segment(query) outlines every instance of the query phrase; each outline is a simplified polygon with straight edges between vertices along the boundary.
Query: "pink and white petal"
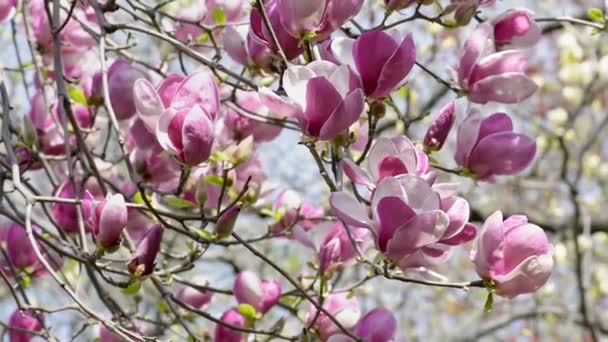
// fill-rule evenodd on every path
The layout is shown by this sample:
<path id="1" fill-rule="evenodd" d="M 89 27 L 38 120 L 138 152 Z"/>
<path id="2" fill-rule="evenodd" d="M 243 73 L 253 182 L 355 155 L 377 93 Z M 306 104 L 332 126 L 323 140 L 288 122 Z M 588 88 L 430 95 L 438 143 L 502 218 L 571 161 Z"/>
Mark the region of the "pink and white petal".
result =
<path id="1" fill-rule="evenodd" d="M 472 151 L 469 160 L 470 168 L 480 180 L 488 176 L 499 175 L 512 175 L 520 172 L 530 165 L 534 158 L 536 153 L 536 143 L 534 139 L 525 135 L 508 132 L 503 132 L 488 136 L 480 141 Z"/>
<path id="2" fill-rule="evenodd" d="M 222 39 L 222 43 L 225 50 L 232 59 L 238 63 L 244 66 L 248 65 L 248 60 L 249 56 L 247 50 L 245 40 L 237 30 L 231 26 L 227 26 L 224 30 Z"/>
<path id="3" fill-rule="evenodd" d="M 439 210 L 435 210 L 422 213 L 416 216 L 411 220 L 402 226 L 398 228 L 392 238 L 388 241 L 386 253 L 388 257 L 398 260 L 403 256 L 414 252 L 418 249 L 435 243 L 439 241 L 443 235 L 450 220 L 445 213 Z"/>
<path id="4" fill-rule="evenodd" d="M 382 160 L 388 156 L 400 154 L 395 145 L 391 139 L 383 137 L 379 137 L 373 145 L 368 154 L 367 167 L 371 176 L 375 180 L 379 178 L 379 168 Z"/>
<path id="5" fill-rule="evenodd" d="M 342 162 L 344 171 L 347 176 L 353 183 L 366 186 L 369 188 L 374 187 L 374 184 L 365 170 L 360 167 L 352 161 L 348 159 L 343 159 Z"/>
<path id="6" fill-rule="evenodd" d="M 120 234 L 127 224 L 128 216 L 126 204 L 122 194 L 117 194 L 115 195 L 109 195 L 108 198 L 109 199 L 101 212 L 99 223 L 100 230 L 97 238 L 104 246 L 108 247 L 116 243 L 120 238 Z"/>
<path id="7" fill-rule="evenodd" d="M 329 200 L 332 210 L 336 216 L 346 224 L 355 227 L 366 228 L 370 228 L 370 220 L 364 207 L 351 195 L 345 192 L 333 192 L 330 196 Z"/>
<path id="8" fill-rule="evenodd" d="M 281 97 L 268 88 L 266 87 L 260 87 L 258 91 L 259 96 L 261 101 L 268 109 L 271 113 L 278 117 L 291 117 L 299 119 L 303 116 L 302 108 L 296 103 L 287 98 Z"/>
<path id="9" fill-rule="evenodd" d="M 351 73 L 348 66 L 343 65 L 338 67 L 332 72 L 328 78 L 331 83 L 332 83 L 339 93 L 342 98 L 346 97 L 349 92 L 350 86 L 350 77 Z"/>
<path id="10" fill-rule="evenodd" d="M 439 241 L 440 243 L 452 246 L 455 246 L 463 244 L 473 240 L 477 234 L 477 227 L 470 223 L 466 223 L 460 232 L 453 236 L 448 239 Z"/>
<path id="11" fill-rule="evenodd" d="M 219 110 L 220 101 L 219 96 L 219 90 L 214 80 L 213 75 L 210 71 L 205 70 L 197 72 L 189 76 L 184 80 L 176 91 L 175 95 L 171 103 L 171 107 L 177 109 L 191 108 L 192 106 L 196 104 L 200 105 L 211 118 L 215 118 Z"/>
<path id="12" fill-rule="evenodd" d="M 415 175 L 406 174 L 396 177 L 407 195 L 407 203 L 413 208 L 418 211 L 425 211 L 436 210 L 440 208 L 440 199 L 438 194 L 434 192 L 429 184 L 423 179 Z"/>
<path id="13" fill-rule="evenodd" d="M 550 277 L 554 263 L 553 258 L 551 254 L 543 255 L 530 257 L 509 273 L 505 275 L 495 276 L 494 279 L 497 283 L 496 290 L 499 295 L 509 298 L 513 298 L 521 294 L 531 293 L 536 291 L 544 285 Z"/>
<path id="14" fill-rule="evenodd" d="M 439 194 L 441 199 L 447 198 L 455 195 L 458 190 L 460 186 L 460 183 L 452 182 L 446 182 L 442 183 L 438 183 L 433 185 L 432 187 L 433 191 L 434 191 Z"/>
<path id="15" fill-rule="evenodd" d="M 475 66 L 469 78 L 469 86 L 472 87 L 478 81 L 491 76 L 506 73 L 523 73 L 527 64 L 527 54 L 522 51 L 516 50 L 508 50 L 489 55 L 480 60 Z"/>
<path id="16" fill-rule="evenodd" d="M 473 102 L 483 104 L 490 102 L 496 102 L 510 104 L 522 102 L 534 94 L 538 88 L 535 82 L 529 77 L 522 73 L 505 73 L 500 75 L 490 76 L 475 83 L 470 90 L 469 95 L 469 99 Z"/>
<path id="17" fill-rule="evenodd" d="M 211 153 L 214 137 L 214 126 L 208 115 L 201 106 L 195 105 L 190 111 L 185 118 L 182 127 L 183 151 L 184 162 L 185 162 L 189 165 L 197 165 L 208 159 Z"/>
<path id="18" fill-rule="evenodd" d="M 342 132 L 346 131 L 349 127 L 359 119 L 365 108 L 365 98 L 362 89 L 356 89 L 347 95 L 342 103 L 330 116 L 321 128 L 319 136 L 320 139 L 330 139 L 335 137 Z"/>
<path id="19" fill-rule="evenodd" d="M 481 23 L 474 31 L 465 43 L 462 55 L 461 56 L 457 72 L 458 74 L 458 82 L 464 89 L 468 88 L 468 80 L 475 65 L 482 56 L 494 45 L 492 40 L 493 28 L 489 23 Z"/>
<path id="20" fill-rule="evenodd" d="M 468 201 L 460 197 L 454 197 L 447 199 L 442 200 L 441 206 L 448 216 L 450 221 L 445 233 L 442 239 L 448 239 L 460 233 L 465 226 L 469 219 L 470 213 L 470 207 Z"/>
<path id="21" fill-rule="evenodd" d="M 176 92 L 180 85 L 186 77 L 178 73 L 170 72 L 166 77 L 159 85 L 157 91 L 166 109 L 169 107 L 174 97 Z"/>
<path id="22" fill-rule="evenodd" d="M 474 248 L 471 253 L 471 259 L 474 261 L 476 268 L 478 274 L 483 277 L 488 277 L 492 266 L 496 264 L 502 259 L 504 254 L 503 251 L 504 247 L 503 243 L 505 238 L 503 228 L 503 216 L 501 211 L 497 211 L 487 218 L 479 231 L 478 238 Z"/>
<path id="23" fill-rule="evenodd" d="M 284 75 L 283 82 L 283 86 L 289 98 L 303 108 L 306 108 L 306 94 L 307 84 L 309 80 L 317 76 L 310 68 L 302 66 L 295 66 L 295 65 L 288 68 Z"/>
<path id="24" fill-rule="evenodd" d="M 163 149 L 175 155 L 179 155 L 179 152 L 173 144 L 169 136 L 168 129 L 172 119 L 176 113 L 172 108 L 166 110 L 159 118 L 158 123 L 156 129 L 156 137 L 158 142 Z"/>
<path id="25" fill-rule="evenodd" d="M 136 80 L 133 86 L 133 97 L 138 116 L 150 132 L 155 132 L 157 123 L 161 114 L 162 114 L 165 108 L 160 97 L 155 88 L 147 79 L 143 78 Z"/>
<path id="26" fill-rule="evenodd" d="M 512 121 L 509 116 L 505 113 L 495 113 L 483 120 L 480 126 L 478 137 L 478 141 L 481 141 L 483 138 L 492 134 L 503 132 L 509 132 L 513 131 L 513 126 Z"/>
<path id="27" fill-rule="evenodd" d="M 405 82 L 415 63 L 416 59 L 416 51 L 413 39 L 411 34 L 408 34 L 402 41 L 400 45 L 383 67 L 378 80 L 376 90 L 372 95 L 373 97 L 378 98 L 388 96 L 392 90 L 393 90 L 401 84 Z"/>
<path id="28" fill-rule="evenodd" d="M 470 154 L 478 140 L 479 131 L 483 119 L 479 111 L 475 109 L 470 110 L 468 115 L 458 128 L 457 141 L 457 145 L 455 155 L 455 161 L 461 166 L 467 167 Z"/>
<path id="29" fill-rule="evenodd" d="M 399 228 L 405 225 L 416 217 L 415 211 L 406 204 L 400 197 L 388 196 L 380 199 L 375 208 L 376 215 L 373 220 L 376 224 L 377 242 L 378 248 L 382 251 L 386 251 L 388 242 L 392 239 Z"/>

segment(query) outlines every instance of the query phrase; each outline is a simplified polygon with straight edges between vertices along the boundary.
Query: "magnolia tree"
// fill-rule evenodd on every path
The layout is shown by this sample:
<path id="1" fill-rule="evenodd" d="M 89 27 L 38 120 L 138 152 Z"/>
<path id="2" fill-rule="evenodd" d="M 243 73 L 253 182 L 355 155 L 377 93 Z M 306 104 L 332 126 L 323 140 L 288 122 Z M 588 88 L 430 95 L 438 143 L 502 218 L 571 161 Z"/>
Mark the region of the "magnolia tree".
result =
<path id="1" fill-rule="evenodd" d="M 604 209 L 608 175 L 607 145 L 602 138 L 608 123 L 608 52 L 606 4 L 600 1 L 364 0 L 167 0 L 1 0 L 0 7 L 4 43 L 0 87 L 2 130 L 0 156 L 0 315 L 3 335 L 11 342 L 46 341 L 350 341 L 463 340 L 519 338 L 600 341 L 608 335 L 608 262 L 607 247 L 608 215 Z"/>

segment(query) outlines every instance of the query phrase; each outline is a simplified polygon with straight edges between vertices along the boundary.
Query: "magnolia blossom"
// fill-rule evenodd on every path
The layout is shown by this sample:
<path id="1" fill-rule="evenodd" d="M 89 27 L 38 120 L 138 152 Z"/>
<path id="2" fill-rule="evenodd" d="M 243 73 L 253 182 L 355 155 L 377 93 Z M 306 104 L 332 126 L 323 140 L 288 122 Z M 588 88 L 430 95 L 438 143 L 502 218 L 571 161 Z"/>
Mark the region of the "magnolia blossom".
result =
<path id="1" fill-rule="evenodd" d="M 16 2 L 16 0 L 5 0 L 0 3 L 0 23 L 2 23 L 11 19 L 15 12 Z"/>
<path id="2" fill-rule="evenodd" d="M 321 219 L 325 216 L 324 209 L 321 207 L 316 207 L 310 202 L 301 198 L 296 191 L 287 190 L 280 193 L 273 202 L 272 209 L 277 215 L 277 221 L 273 227 L 275 232 L 278 233 L 290 228 L 295 229 L 298 227 L 306 231 L 314 227 L 317 221 Z"/>
<path id="3" fill-rule="evenodd" d="M 214 341 L 229 342 L 244 342 L 243 333 L 232 329 L 223 324 L 216 324 L 214 335 Z M 233 308 L 223 314 L 220 319 L 224 323 L 243 328 L 246 324 L 246 319 L 239 313 L 237 309 Z"/>
<path id="4" fill-rule="evenodd" d="M 345 329 L 350 329 L 355 326 L 361 315 L 357 298 L 345 292 L 341 293 L 331 294 L 324 299 L 323 308 L 335 318 Z M 311 323 L 315 320 L 313 326 L 319 334 L 322 341 L 327 341 L 331 336 L 341 332 L 341 331 L 329 317 L 324 313 L 319 311 L 315 306 L 311 304 L 306 317 L 307 324 Z"/>
<path id="5" fill-rule="evenodd" d="M 128 216 L 126 204 L 122 194 L 108 194 L 104 201 L 96 202 L 91 194 L 87 192 L 85 198 L 83 205 L 83 211 L 86 221 L 94 236 L 99 246 L 105 249 L 112 249 L 118 245 L 121 240 L 121 233 L 127 224 Z"/>
<path id="6" fill-rule="evenodd" d="M 330 140 L 345 132 L 359 117 L 363 112 L 365 104 L 363 92 L 358 86 L 347 66 L 338 66 L 328 61 L 315 61 L 305 66 L 290 66 L 284 76 L 284 88 L 289 98 L 281 98 L 265 87 L 260 90 L 261 99 L 271 111 L 294 117 L 298 120 L 305 133 L 322 140 Z"/>
<path id="7" fill-rule="evenodd" d="M 514 9 L 509 9 L 497 17 L 492 22 L 494 33 L 494 37 L 495 45 L 497 50 L 502 50 L 506 48 L 521 48 L 533 46 L 539 41 L 542 35 L 542 30 L 538 24 L 534 21 L 533 17 L 534 13 L 528 9 L 522 8 L 516 8 Z"/>
<path id="8" fill-rule="evenodd" d="M 432 151 L 440 150 L 445 142 L 454 122 L 456 114 L 455 101 L 451 100 L 449 103 L 442 107 L 434 120 L 429 127 L 425 135 L 423 142 L 425 148 Z"/>
<path id="9" fill-rule="evenodd" d="M 522 294 L 535 292 L 546 283 L 550 276 L 553 268 L 552 247 L 544 231 L 538 226 L 529 223 L 524 215 L 514 215 L 503 221 L 503 214 L 498 210 L 486 220 L 480 231 L 479 237 L 471 254 L 477 272 L 483 279 L 494 281 L 496 293 L 507 298 L 512 298 Z"/>
<path id="10" fill-rule="evenodd" d="M 347 64 L 360 75 L 364 91 L 367 96 L 377 99 L 383 98 L 402 85 L 415 64 L 416 54 L 414 42 L 410 33 L 401 39 L 396 32 L 391 35 L 381 30 L 374 30 L 363 33 L 355 40 L 348 38 L 337 38 L 331 41 L 327 41 L 321 49 L 321 54 L 324 59 L 340 64 Z"/>
<path id="11" fill-rule="evenodd" d="M 33 313 L 29 311 L 24 311 L 16 310 L 12 314 L 8 323 L 9 328 L 8 333 L 10 342 L 28 342 L 35 338 L 33 334 L 27 331 L 36 332 L 41 332 L 43 327 L 41 323 L 37 317 L 35 317 Z M 10 329 L 11 326 L 17 329 Z"/>
<path id="12" fill-rule="evenodd" d="M 52 214 L 58 225 L 67 232 L 72 233 L 77 233 L 79 232 L 77 207 L 72 204 L 65 204 L 57 202 L 52 205 Z M 67 180 L 54 191 L 53 195 L 60 198 L 71 199 L 77 196 L 70 181 Z"/>
<path id="13" fill-rule="evenodd" d="M 351 180 L 355 184 L 365 185 L 368 189 L 373 190 L 379 182 L 386 178 L 403 174 L 413 174 L 427 179 L 431 184 L 436 177 L 429 164 L 427 155 L 421 150 L 413 145 L 411 141 L 405 136 L 400 136 L 393 138 L 379 137 L 370 149 L 367 159 L 366 169 L 362 168 L 352 161 L 348 159 L 343 159 L 343 164 L 345 173 Z"/>
<path id="14" fill-rule="evenodd" d="M 149 229 L 145 236 L 142 238 L 132 256 L 131 260 L 127 265 L 130 273 L 139 276 L 143 276 L 151 274 L 154 269 L 156 256 L 160 250 L 162 241 L 163 229 L 160 225 L 157 224 Z"/>
<path id="15" fill-rule="evenodd" d="M 1 260 L 6 264 L 4 268 L 9 274 L 12 270 L 9 265 L 9 262 L 18 271 L 22 271 L 34 277 L 42 275 L 46 273 L 46 270 L 37 257 L 35 253 L 32 245 L 26 233 L 25 228 L 17 224 L 13 223 L 7 228 L 0 228 L 2 236 L 0 236 L 0 248 L 5 249 L 7 260 Z M 36 231 L 40 231 L 40 227 L 34 226 L 31 228 Z M 42 250 L 41 246 L 38 243 L 37 247 Z"/>
<path id="16" fill-rule="evenodd" d="M 281 128 L 280 123 L 272 122 L 267 123 L 255 118 L 250 118 L 248 114 L 265 117 L 280 119 L 274 116 L 262 102 L 257 92 L 248 92 L 237 90 L 235 103 L 246 113 L 244 114 L 237 110 L 229 109 L 225 112 L 223 121 L 225 126 L 231 131 L 233 140 L 239 141 L 249 136 L 253 137 L 254 141 L 259 142 L 264 142 L 273 140 L 280 134 Z"/>
<path id="17" fill-rule="evenodd" d="M 379 183 L 374 192 L 371 203 L 371 220 L 368 216 L 366 209 L 359 204 L 354 197 L 345 192 L 333 192 L 330 197 L 330 204 L 334 213 L 346 224 L 355 227 L 371 228 L 375 235 L 377 248 L 396 263 L 404 262 L 409 267 L 408 258 L 418 251 L 427 248 L 428 254 L 434 254 L 433 245 L 442 239 L 449 225 L 449 216 L 442 210 L 440 197 L 423 178 L 413 175 L 403 174 L 398 176 L 386 178 Z"/>
<path id="18" fill-rule="evenodd" d="M 477 179 L 491 181 L 498 175 L 513 175 L 521 172 L 533 161 L 536 151 L 536 144 L 534 139 L 522 134 L 514 133 L 512 121 L 506 113 L 496 113 L 486 118 L 482 117 L 478 111 L 473 110 L 461 124 L 458 131 L 455 159 L 457 163 L 471 171 Z"/>
<path id="19" fill-rule="evenodd" d="M 384 308 L 380 307 L 372 310 L 365 314 L 359 321 L 354 329 L 354 333 L 368 342 L 389 342 L 393 341 L 397 330 L 397 321 L 392 312 Z"/>
<path id="20" fill-rule="evenodd" d="M 173 154 L 181 161 L 189 165 L 196 165 L 208 159 L 214 139 L 214 121 L 219 108 L 219 90 L 210 72 L 198 72 L 186 78 L 175 75 L 168 76 L 156 90 L 149 81 L 142 79 L 136 81 L 133 89 L 135 98 L 135 104 L 139 117 L 150 131 L 155 133 L 160 144 L 163 148 Z"/>
<path id="21" fill-rule="evenodd" d="M 318 35 L 317 39 L 321 40 L 325 38 L 357 14 L 363 6 L 363 0 L 312 0 L 308 1 L 294 0 L 278 0 L 278 9 L 283 27 L 294 37 L 299 38 L 311 33 Z"/>
<path id="22" fill-rule="evenodd" d="M 176 298 L 180 301 L 190 306 L 199 310 L 204 310 L 207 306 L 211 300 L 213 296 L 213 292 L 199 289 L 194 287 L 184 285 L 177 291 Z M 207 286 L 209 281 L 203 276 L 196 276 L 191 281 L 194 285 Z"/>
<path id="23" fill-rule="evenodd" d="M 107 74 L 110 102 L 118 120 L 124 120 L 133 116 L 136 112 L 134 97 L 133 87 L 136 80 L 142 78 L 148 79 L 147 74 L 142 70 L 136 67 L 128 61 L 122 58 L 117 58 L 107 70 Z M 93 79 L 92 91 L 95 96 L 102 97 L 102 90 L 101 77 L 97 77 Z"/>
<path id="24" fill-rule="evenodd" d="M 241 208 L 237 205 L 233 205 L 224 211 L 219 218 L 215 226 L 215 232 L 218 238 L 224 238 L 230 236 L 233 230 Z"/>
<path id="25" fill-rule="evenodd" d="M 243 271 L 237 275 L 234 284 L 233 291 L 237 301 L 241 304 L 248 304 L 255 308 L 256 312 L 263 314 L 267 312 L 273 306 L 277 303 L 281 295 L 281 284 L 279 280 L 260 280 L 256 274 L 250 271 Z"/>
<path id="26" fill-rule="evenodd" d="M 341 222 L 336 222 L 333 226 L 320 245 L 318 253 L 318 259 L 321 271 L 326 272 L 333 269 L 342 269 L 352 263 L 357 254 L 345 228 Z M 352 236 L 362 254 L 370 244 L 367 243 L 369 230 L 362 228 L 351 228 Z"/>
<path id="27" fill-rule="evenodd" d="M 537 85 L 530 77 L 525 74 L 525 70 L 527 63 L 527 56 L 523 51 L 509 50 L 494 53 L 493 28 L 489 23 L 481 23 L 465 43 L 458 68 L 457 75 L 459 85 L 466 92 L 470 101 L 483 104 L 488 102 L 513 103 L 521 102 L 531 96 L 537 90 Z"/>
<path id="28" fill-rule="evenodd" d="M 222 40 L 223 47 L 229 56 L 236 62 L 244 66 L 256 66 L 268 70 L 271 63 L 275 57 L 273 52 L 268 43 L 256 36 L 254 32 L 246 27 L 233 27 L 229 26 L 224 29 Z"/>
<path id="29" fill-rule="evenodd" d="M 297 57 L 303 52 L 303 48 L 300 43 L 298 38 L 293 37 L 285 28 L 282 23 L 281 14 L 279 10 L 279 0 L 269 0 L 264 6 L 271 26 L 276 36 L 280 46 L 287 59 L 291 60 Z M 255 55 L 265 48 L 272 52 L 277 55 L 278 49 L 275 45 L 270 31 L 268 30 L 258 9 L 254 8 L 250 14 L 250 34 L 248 37 L 248 43 L 250 55 Z M 254 47 L 256 51 L 251 51 Z"/>

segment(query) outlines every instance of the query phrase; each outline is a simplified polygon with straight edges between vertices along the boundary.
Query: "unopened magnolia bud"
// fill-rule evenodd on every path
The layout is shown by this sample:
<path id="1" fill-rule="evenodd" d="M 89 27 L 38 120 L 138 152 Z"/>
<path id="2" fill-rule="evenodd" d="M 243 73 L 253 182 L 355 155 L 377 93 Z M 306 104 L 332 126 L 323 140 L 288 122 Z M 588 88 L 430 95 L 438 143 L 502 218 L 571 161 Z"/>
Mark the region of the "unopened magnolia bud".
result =
<path id="1" fill-rule="evenodd" d="M 428 150 L 435 151 L 440 150 L 445 142 L 454 122 L 455 116 L 455 102 L 452 100 L 440 110 L 436 117 L 429 127 L 423 141 L 424 147 Z"/>
<path id="2" fill-rule="evenodd" d="M 233 159 L 233 163 L 235 166 L 241 164 L 249 159 L 253 153 L 254 143 L 253 138 L 254 137 L 250 135 L 245 139 L 240 142 L 234 153 Z"/>
<path id="3" fill-rule="evenodd" d="M 232 232 L 240 211 L 240 207 L 238 205 L 234 205 L 226 210 L 219 218 L 215 226 L 215 232 L 218 238 L 221 239 L 228 237 Z"/>

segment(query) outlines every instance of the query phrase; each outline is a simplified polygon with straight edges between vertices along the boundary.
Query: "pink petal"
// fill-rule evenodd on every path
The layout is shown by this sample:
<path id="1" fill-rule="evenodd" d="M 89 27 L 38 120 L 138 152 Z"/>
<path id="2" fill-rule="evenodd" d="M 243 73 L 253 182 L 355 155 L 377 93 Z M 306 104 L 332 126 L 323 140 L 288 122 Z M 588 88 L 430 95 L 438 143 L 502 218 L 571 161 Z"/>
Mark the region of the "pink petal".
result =
<path id="1" fill-rule="evenodd" d="M 497 293 L 508 298 L 513 298 L 520 294 L 531 293 L 536 291 L 545 284 L 551 275 L 554 263 L 551 253 L 539 256 L 531 256 L 519 265 L 508 274 L 502 276 L 498 276 L 494 278 L 497 283 Z"/>
<path id="2" fill-rule="evenodd" d="M 207 114 L 202 107 L 195 105 L 185 118 L 182 128 L 183 150 L 184 161 L 190 165 L 197 165 L 202 162 L 207 160 L 210 156 L 214 138 L 214 126 Z"/>
<path id="3" fill-rule="evenodd" d="M 227 26 L 224 30 L 222 43 L 225 50 L 232 59 L 238 63 L 244 66 L 248 64 L 248 53 L 246 48 L 244 39 L 241 36 L 232 26 Z"/>
<path id="4" fill-rule="evenodd" d="M 493 33 L 492 26 L 486 23 L 483 23 L 478 26 L 465 43 L 463 52 L 460 58 L 460 62 L 458 68 L 458 81 L 461 86 L 468 89 L 468 80 L 475 65 L 493 43 L 491 37 Z"/>
<path id="5" fill-rule="evenodd" d="M 402 226 L 398 228 L 392 238 L 388 241 L 386 254 L 393 259 L 398 260 L 404 256 L 413 252 L 417 249 L 437 242 L 443 235 L 448 224 L 449 220 L 446 214 L 439 210 L 422 213 L 416 216 L 411 220 Z"/>
<path id="6" fill-rule="evenodd" d="M 380 30 L 364 32 L 355 42 L 353 46 L 353 52 L 354 60 L 363 83 L 364 90 L 367 95 L 372 95 L 378 87 L 378 81 L 381 75 L 384 66 L 395 53 L 398 48 L 397 42 L 388 34 Z"/>
<path id="7" fill-rule="evenodd" d="M 365 208 L 351 195 L 345 192 L 333 192 L 330 196 L 329 200 L 333 213 L 346 224 L 355 227 L 370 227 L 370 221 Z"/>
<path id="8" fill-rule="evenodd" d="M 215 118 L 218 111 L 220 102 L 219 95 L 219 90 L 210 71 L 200 71 L 189 76 L 184 80 L 176 91 L 175 95 L 171 103 L 171 107 L 177 110 L 185 108 L 189 109 L 196 104 L 200 105 L 211 118 Z"/>
<path id="9" fill-rule="evenodd" d="M 529 77 L 522 73 L 506 73 L 488 77 L 474 84 L 469 93 L 469 100 L 476 103 L 484 104 L 491 101 L 508 104 L 520 102 L 527 99 L 535 93 L 538 87 L 534 81 Z"/>
<path id="10" fill-rule="evenodd" d="M 337 111 L 342 104 L 342 99 L 338 91 L 328 79 L 324 77 L 314 77 L 307 82 L 306 93 L 306 102 L 305 115 L 302 124 L 305 125 L 306 132 L 313 137 L 320 137 L 321 130 L 329 119 L 332 114 Z M 333 134 L 336 129 L 332 129 Z M 340 114 L 345 115 L 342 112 Z"/>
<path id="11" fill-rule="evenodd" d="M 533 161 L 536 151 L 536 145 L 535 140 L 525 135 L 508 132 L 503 132 L 488 136 L 480 141 L 472 151 L 469 160 L 469 167 L 479 179 L 495 175 L 510 175 L 518 173 L 524 170 Z"/>
<path id="12" fill-rule="evenodd" d="M 408 34 L 403 40 L 400 45 L 383 67 L 379 77 L 376 89 L 371 96 L 375 98 L 380 98 L 388 96 L 394 89 L 400 85 L 410 72 L 415 63 L 416 57 L 416 51 L 413 39 L 411 34 Z"/>
<path id="13" fill-rule="evenodd" d="M 365 101 L 363 91 L 360 89 L 356 89 L 346 96 L 343 101 L 322 126 L 319 136 L 320 139 L 328 140 L 347 130 L 353 124 L 357 121 L 363 112 L 365 107 Z"/>
<path id="14" fill-rule="evenodd" d="M 393 238 L 398 228 L 406 224 L 416 216 L 416 213 L 405 203 L 399 197 L 384 197 L 378 201 L 376 208 L 377 217 L 375 219 L 379 221 L 379 225 L 376 228 L 378 247 L 381 251 L 386 251 L 388 241 Z"/>
<path id="15" fill-rule="evenodd" d="M 374 185 L 367 172 L 357 165 L 352 161 L 348 159 L 344 159 L 342 162 L 344 171 L 347 176 L 353 183 L 367 186 L 368 187 L 373 187 Z"/>
<path id="16" fill-rule="evenodd" d="M 157 123 L 164 109 L 162 101 L 154 87 L 147 79 L 142 78 L 135 81 L 133 88 L 133 97 L 138 116 L 150 132 L 155 132 Z"/>

